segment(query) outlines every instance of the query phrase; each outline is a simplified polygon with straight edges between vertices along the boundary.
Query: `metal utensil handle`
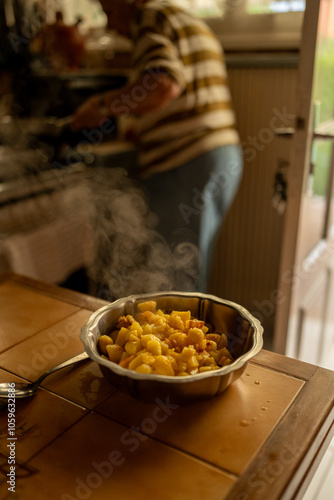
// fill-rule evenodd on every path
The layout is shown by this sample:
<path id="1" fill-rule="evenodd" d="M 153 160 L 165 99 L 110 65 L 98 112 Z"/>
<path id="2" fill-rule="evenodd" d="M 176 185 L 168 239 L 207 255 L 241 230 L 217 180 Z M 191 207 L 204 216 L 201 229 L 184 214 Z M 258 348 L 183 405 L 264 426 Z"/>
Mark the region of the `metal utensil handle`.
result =
<path id="1" fill-rule="evenodd" d="M 35 382 L 36 383 L 41 383 L 42 380 L 52 373 L 58 370 L 66 367 L 81 361 L 89 358 L 88 354 L 84 352 L 58 365 L 50 369 L 40 376 Z"/>

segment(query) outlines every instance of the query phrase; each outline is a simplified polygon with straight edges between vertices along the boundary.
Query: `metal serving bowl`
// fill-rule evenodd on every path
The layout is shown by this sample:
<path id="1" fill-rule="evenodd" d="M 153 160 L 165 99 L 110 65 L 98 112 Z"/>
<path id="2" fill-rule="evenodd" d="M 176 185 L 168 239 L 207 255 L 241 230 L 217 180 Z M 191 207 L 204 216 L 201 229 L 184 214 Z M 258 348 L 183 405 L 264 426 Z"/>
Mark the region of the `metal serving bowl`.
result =
<path id="1" fill-rule="evenodd" d="M 221 299 L 215 296 L 197 293 L 169 292 L 135 295 L 120 299 L 97 310 L 82 328 L 80 337 L 89 356 L 92 360 L 98 363 L 102 374 L 110 380 L 116 387 L 125 388 L 134 396 L 148 402 L 153 402 L 158 398 L 169 397 L 171 401 L 186 402 L 213 397 L 220 394 L 230 385 L 242 375 L 250 359 L 260 352 L 263 345 L 263 329 L 259 321 L 255 318 L 242 306 L 230 301 Z M 139 312 L 138 303 L 150 300 L 155 300 L 158 308 L 168 313 L 174 310 L 190 310 L 192 316 L 211 324 L 214 332 L 226 335 L 228 340 L 228 348 L 235 360 L 232 364 L 215 370 L 182 377 L 151 374 L 143 374 L 124 368 L 113 362 L 102 358 L 98 351 L 97 345 L 98 339 L 101 335 L 110 333 L 114 329 L 120 316 L 130 314 L 134 315 Z"/>

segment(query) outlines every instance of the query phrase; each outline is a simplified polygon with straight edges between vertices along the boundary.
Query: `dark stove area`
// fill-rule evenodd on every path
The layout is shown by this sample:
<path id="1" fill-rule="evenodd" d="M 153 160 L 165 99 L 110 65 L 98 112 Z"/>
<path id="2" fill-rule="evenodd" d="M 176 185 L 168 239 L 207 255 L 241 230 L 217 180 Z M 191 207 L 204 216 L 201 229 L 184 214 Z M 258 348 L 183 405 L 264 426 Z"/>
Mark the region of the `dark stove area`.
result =
<path id="1" fill-rule="evenodd" d="M 93 210 L 89 176 L 94 175 L 94 167 L 122 167 L 134 164 L 135 153 L 131 147 L 118 141 L 118 125 L 116 119 L 101 140 L 96 141 L 89 130 L 75 132 L 66 127 L 59 135 L 49 134 L 48 121 L 70 117 L 87 98 L 97 93 L 119 88 L 125 84 L 128 78 L 127 69 L 93 68 L 78 67 L 57 70 L 42 56 L 31 51 L 29 46 L 33 37 L 27 36 L 27 32 L 33 29 L 35 12 L 33 4 L 18 0 L 0 1 L 0 272 L 11 271 L 86 293 L 92 293 L 92 285 L 87 270 L 94 257 Z M 88 144 L 93 153 L 87 154 L 82 146 Z M 13 10 L 9 23 L 8 6 Z"/>

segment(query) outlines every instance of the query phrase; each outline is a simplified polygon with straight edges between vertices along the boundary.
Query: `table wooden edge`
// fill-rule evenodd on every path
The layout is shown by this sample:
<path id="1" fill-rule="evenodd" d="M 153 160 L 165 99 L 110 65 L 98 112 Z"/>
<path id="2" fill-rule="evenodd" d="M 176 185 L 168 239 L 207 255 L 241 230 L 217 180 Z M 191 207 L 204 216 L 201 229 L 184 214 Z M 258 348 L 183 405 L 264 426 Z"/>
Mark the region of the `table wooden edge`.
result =
<path id="1" fill-rule="evenodd" d="M 270 351 L 262 349 L 256 357 L 251 360 L 251 364 L 256 364 L 294 377 L 305 381 L 309 380 L 314 374 L 318 368 L 317 366 L 298 360 Z"/>
<path id="2" fill-rule="evenodd" d="M 33 289 L 43 294 L 70 304 L 81 308 L 90 310 L 93 312 L 97 309 L 105 305 L 109 302 L 101 299 L 79 292 L 65 288 L 63 288 L 57 285 L 41 281 L 36 279 L 9 272 L 0 275 L 0 284 L 9 281 L 16 283 L 21 286 Z"/>
<path id="3" fill-rule="evenodd" d="M 316 468 L 315 466 L 319 464 L 334 435 L 334 396 L 333 375 L 331 371 L 321 368 L 317 368 L 312 376 L 300 391 L 295 400 L 275 429 L 275 433 L 270 435 L 258 453 L 256 463 L 252 462 L 239 477 L 237 482 L 224 500 L 262 500 L 266 498 L 281 500 L 289 500 L 301 498 L 311 480 Z M 323 408 L 322 414 L 318 410 L 319 406 Z M 304 443 L 303 447 L 295 444 Z"/>

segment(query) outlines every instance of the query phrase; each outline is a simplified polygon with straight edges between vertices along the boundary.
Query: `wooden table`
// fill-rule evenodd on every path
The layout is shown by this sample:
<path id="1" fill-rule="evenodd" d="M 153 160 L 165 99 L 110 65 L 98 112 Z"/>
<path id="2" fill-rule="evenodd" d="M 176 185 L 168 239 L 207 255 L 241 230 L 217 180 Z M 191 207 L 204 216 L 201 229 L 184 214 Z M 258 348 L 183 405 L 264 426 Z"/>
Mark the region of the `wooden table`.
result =
<path id="1" fill-rule="evenodd" d="M 57 372 L 46 379 L 35 397 L 15 400 L 15 426 L 9 424 L 9 409 L 2 399 L 0 417 L 1 470 L 0 479 L 1 499 L 40 500 L 106 499 L 129 500 L 146 500 L 153 497 L 162 500 L 211 500 L 288 499 L 301 498 L 333 436 L 334 372 L 263 350 L 248 366 L 244 374 L 222 395 L 210 400 L 180 406 L 167 399 L 150 404 L 140 402 L 113 387 L 103 378 L 97 365 L 89 360 Z M 81 327 L 93 311 L 106 303 L 101 300 L 54 286 L 11 274 L 0 277 L 0 381 L 33 380 L 46 370 L 84 350 L 79 337 Z M 9 490 L 11 478 L 16 494 Z"/>

